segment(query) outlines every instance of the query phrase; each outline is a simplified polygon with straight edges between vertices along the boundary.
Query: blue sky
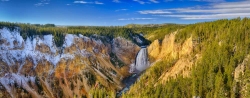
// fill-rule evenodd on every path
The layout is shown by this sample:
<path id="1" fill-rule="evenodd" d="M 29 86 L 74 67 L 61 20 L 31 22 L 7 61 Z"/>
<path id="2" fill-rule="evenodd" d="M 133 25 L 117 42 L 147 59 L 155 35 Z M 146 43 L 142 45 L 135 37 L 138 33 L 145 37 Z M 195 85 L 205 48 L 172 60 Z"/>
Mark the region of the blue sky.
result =
<path id="1" fill-rule="evenodd" d="M 84 25 L 105 26 L 124 25 L 133 23 L 136 24 L 151 24 L 170 23 L 174 23 L 185 24 L 215 20 L 225 18 L 246 17 L 250 17 L 250 0 L 0 0 L 0 21 L 18 22 L 27 23 L 38 23 L 40 24 L 53 23 L 57 25 Z"/>

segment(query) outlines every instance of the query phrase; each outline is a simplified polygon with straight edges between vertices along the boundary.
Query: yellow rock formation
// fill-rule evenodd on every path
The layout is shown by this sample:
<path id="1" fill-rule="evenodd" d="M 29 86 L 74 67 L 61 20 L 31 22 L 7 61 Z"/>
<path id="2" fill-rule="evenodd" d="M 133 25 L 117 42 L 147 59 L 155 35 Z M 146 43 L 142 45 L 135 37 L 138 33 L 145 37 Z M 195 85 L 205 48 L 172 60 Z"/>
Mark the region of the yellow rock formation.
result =
<path id="1" fill-rule="evenodd" d="M 155 40 L 148 48 L 148 52 L 151 62 L 162 60 L 170 59 L 174 59 L 177 60 L 175 64 L 163 74 L 162 75 L 159 79 L 163 84 L 163 82 L 168 80 L 171 78 L 176 78 L 177 75 L 181 75 L 184 77 L 188 77 L 190 73 L 191 68 L 194 62 L 192 56 L 191 58 L 191 54 L 193 51 L 193 46 L 192 37 L 188 38 L 182 45 L 178 43 L 175 42 L 175 35 L 179 32 L 175 32 L 168 35 L 167 34 L 161 43 L 160 44 L 159 40 Z"/>

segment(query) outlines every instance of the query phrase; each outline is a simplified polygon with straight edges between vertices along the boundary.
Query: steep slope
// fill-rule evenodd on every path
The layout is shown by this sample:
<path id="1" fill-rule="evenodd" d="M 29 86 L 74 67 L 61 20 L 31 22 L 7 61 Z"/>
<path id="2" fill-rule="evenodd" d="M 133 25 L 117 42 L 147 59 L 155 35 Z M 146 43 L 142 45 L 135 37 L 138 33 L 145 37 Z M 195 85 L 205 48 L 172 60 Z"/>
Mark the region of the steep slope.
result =
<path id="1" fill-rule="evenodd" d="M 81 35 L 66 34 L 62 47 L 58 47 L 55 45 L 54 36 L 50 35 L 35 35 L 26 39 L 21 36 L 18 30 L 9 30 L 8 28 L 0 29 L 0 68 L 0 97 L 6 97 L 4 98 L 13 97 L 13 98 L 20 97 L 32 97 L 37 98 L 41 97 L 54 98 L 62 97 L 67 98 L 87 96 L 88 97 L 91 89 L 105 87 L 106 89 L 114 91 L 122 89 L 123 85 L 121 81 L 124 77 L 128 76 L 129 65 L 135 61 L 136 54 L 140 49 L 140 47 L 130 41 L 120 37 L 112 39 L 108 38 L 109 37 L 95 35 L 88 37 Z M 118 65 L 122 62 L 123 66 Z M 105 42 L 101 41 L 105 39 Z"/>
<path id="2" fill-rule="evenodd" d="M 192 66 L 195 60 L 193 56 L 191 56 L 191 55 L 193 51 L 193 46 L 194 48 L 192 37 L 188 38 L 182 45 L 175 42 L 175 36 L 177 32 L 177 31 L 167 35 L 166 35 L 161 44 L 158 40 L 155 40 L 148 48 L 148 53 L 152 62 L 158 62 L 166 60 L 166 59 L 171 60 L 171 59 L 175 60 L 175 63 L 172 68 L 169 69 L 163 73 L 159 80 L 163 81 L 163 82 L 169 79 L 170 78 L 176 78 L 177 75 L 181 75 L 181 74 L 185 77 L 189 76 Z"/>
<path id="3" fill-rule="evenodd" d="M 154 62 L 149 69 L 144 72 L 140 78 L 130 89 L 127 93 L 122 96 L 124 98 L 138 97 L 149 98 L 216 98 L 249 98 L 250 84 L 249 80 L 250 76 L 249 62 L 250 28 L 250 18 L 237 18 L 230 20 L 225 19 L 212 22 L 198 23 L 186 26 L 186 27 L 177 31 L 166 35 L 163 40 L 155 40 L 148 48 L 148 52 L 151 62 Z"/>

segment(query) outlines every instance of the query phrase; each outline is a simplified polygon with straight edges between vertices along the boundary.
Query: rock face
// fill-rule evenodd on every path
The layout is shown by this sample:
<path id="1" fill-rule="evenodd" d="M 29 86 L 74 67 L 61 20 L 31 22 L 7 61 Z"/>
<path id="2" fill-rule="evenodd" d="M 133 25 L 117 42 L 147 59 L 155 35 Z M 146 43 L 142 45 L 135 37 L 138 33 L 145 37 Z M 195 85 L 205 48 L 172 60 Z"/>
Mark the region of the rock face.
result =
<path id="1" fill-rule="evenodd" d="M 161 48 L 159 40 L 157 40 L 153 41 L 150 45 L 149 47 L 148 45 L 148 53 L 150 54 L 148 54 L 151 61 L 152 61 L 156 60 L 159 55 L 161 49 L 159 48 Z"/>
<path id="2" fill-rule="evenodd" d="M 116 54 L 116 56 L 126 64 L 130 64 L 134 62 L 135 62 L 135 57 L 138 52 L 140 49 L 140 47 L 132 43 L 127 41 L 126 39 L 119 37 L 114 39 L 113 38 L 112 47 L 112 52 Z M 130 54 L 131 53 L 133 54 Z"/>
<path id="3" fill-rule="evenodd" d="M 182 45 L 175 43 L 175 34 L 178 32 L 175 32 L 170 34 L 165 36 L 165 37 L 161 43 L 157 40 L 156 40 L 148 47 L 148 51 L 149 57 L 151 62 L 155 62 L 163 60 L 172 59 L 176 60 L 175 64 L 169 69 L 164 73 L 161 76 L 159 80 L 163 83 L 165 81 L 169 80 L 170 78 L 174 78 L 178 75 L 183 75 L 183 77 L 188 77 L 190 74 L 191 68 L 196 59 L 190 55 L 193 51 L 193 46 L 192 37 L 188 38 Z"/>
<path id="4" fill-rule="evenodd" d="M 249 61 L 250 57 L 250 55 L 246 55 L 248 56 L 243 60 L 243 62 L 236 67 L 234 73 L 234 78 L 236 82 L 240 82 L 240 79 L 239 79 L 241 75 L 244 76 L 244 71 L 245 73 L 246 66 Z"/>
<path id="5" fill-rule="evenodd" d="M 242 98 L 248 98 L 249 94 L 247 93 L 249 93 L 248 88 L 249 90 L 250 83 L 247 81 L 250 81 L 250 79 L 248 78 L 243 79 L 241 78 L 248 77 L 246 73 L 247 73 L 247 68 L 249 68 L 250 55 L 247 55 L 244 59 L 241 64 L 237 64 L 239 65 L 235 68 L 234 75 L 234 80 L 236 83 L 234 85 L 234 89 L 238 89 L 237 88 L 238 85 L 236 84 L 241 84 L 241 86 L 240 93 L 242 94 Z"/>
<path id="6" fill-rule="evenodd" d="M 176 32 L 172 33 L 168 35 L 166 35 L 164 39 L 163 39 L 161 43 L 160 44 L 159 40 L 155 40 L 148 48 L 148 52 L 151 62 L 152 60 L 154 61 L 167 58 L 177 58 L 178 56 L 178 52 L 177 52 L 180 46 L 175 43 L 175 36 Z"/>
<path id="7" fill-rule="evenodd" d="M 74 97 L 89 96 L 88 93 L 91 89 L 103 86 L 113 90 L 120 90 L 122 86 L 121 80 L 129 74 L 128 71 L 130 64 L 135 61 L 136 54 L 140 49 L 140 47 L 123 38 L 109 39 L 105 37 L 95 35 L 91 37 L 88 37 L 81 35 L 66 34 L 64 43 L 62 47 L 57 47 L 54 42 L 54 37 L 51 35 L 35 36 L 24 39 L 17 30 L 11 31 L 6 28 L 0 29 L 0 96 L 5 98 L 12 97 L 14 98 L 19 97 L 33 97 L 37 98 L 42 97 L 54 98 L 63 97 Z M 115 64 L 118 60 L 114 60 L 112 64 L 110 54 L 115 54 L 115 57 L 125 65 L 121 67 L 116 67 Z M 105 43 L 99 39 L 106 39 Z"/>

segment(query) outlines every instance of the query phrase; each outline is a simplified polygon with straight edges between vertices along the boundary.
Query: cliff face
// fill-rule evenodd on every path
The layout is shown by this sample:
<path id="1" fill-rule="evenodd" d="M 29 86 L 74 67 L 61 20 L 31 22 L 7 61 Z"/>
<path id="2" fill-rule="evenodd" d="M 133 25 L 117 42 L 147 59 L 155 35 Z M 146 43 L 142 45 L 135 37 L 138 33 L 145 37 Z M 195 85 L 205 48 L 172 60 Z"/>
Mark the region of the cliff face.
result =
<path id="1" fill-rule="evenodd" d="M 63 96 L 72 98 L 73 97 L 88 96 L 88 92 L 92 89 L 101 86 L 106 87 L 111 90 L 118 90 L 122 89 L 122 85 L 121 80 L 128 75 L 129 65 L 134 62 L 137 53 L 140 49 L 140 47 L 125 39 L 120 37 L 111 39 L 101 36 L 93 35 L 92 37 L 88 37 L 81 35 L 66 34 L 63 47 L 57 47 L 54 42 L 53 35 L 36 36 L 30 37 L 24 40 L 18 31 L 11 31 L 6 28 L 0 29 L 0 97 L 28 97 L 32 96 L 37 98 L 42 97 L 46 97 L 50 98 Z M 117 66 L 122 64 L 124 66 Z"/>
<path id="2" fill-rule="evenodd" d="M 193 64 L 196 60 L 197 59 L 191 56 L 191 55 L 193 51 L 193 47 L 194 47 L 192 40 L 192 37 L 188 38 L 183 44 L 179 44 L 175 42 L 175 34 L 178 32 L 175 32 L 168 35 L 167 34 L 161 43 L 160 44 L 159 40 L 155 40 L 148 48 L 148 52 L 151 62 L 156 62 L 164 60 L 175 60 L 175 62 L 170 69 L 166 69 L 166 70 L 161 76 L 159 79 L 162 83 L 163 82 L 172 78 L 176 78 L 177 75 L 183 75 L 184 77 L 188 77 L 190 74 L 191 68 Z M 196 56 L 198 56 L 197 54 Z"/>

